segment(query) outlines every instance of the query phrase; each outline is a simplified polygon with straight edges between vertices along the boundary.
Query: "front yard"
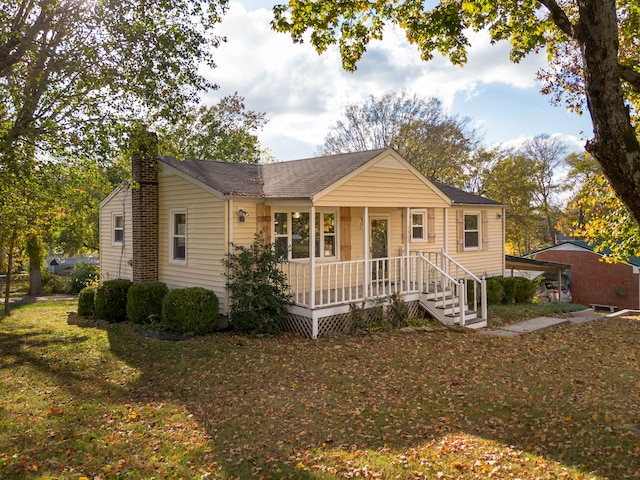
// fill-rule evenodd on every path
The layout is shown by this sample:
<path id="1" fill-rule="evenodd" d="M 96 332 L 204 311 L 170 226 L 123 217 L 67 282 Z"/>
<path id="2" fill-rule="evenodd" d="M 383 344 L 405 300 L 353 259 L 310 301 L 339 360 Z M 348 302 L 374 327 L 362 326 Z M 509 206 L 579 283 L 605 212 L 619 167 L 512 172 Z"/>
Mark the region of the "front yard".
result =
<path id="1" fill-rule="evenodd" d="M 640 476 L 640 360 L 637 347 L 640 336 L 640 320 L 631 318 L 606 319 L 513 338 L 501 338 L 449 330 L 428 332 L 374 334 L 312 341 L 292 336 L 254 338 L 225 333 L 179 342 L 164 342 L 139 335 L 130 324 L 96 325 L 78 320 L 66 312 L 77 309 L 74 301 L 18 306 L 11 317 L 0 319 L 0 478 L 262 478 L 331 479 L 335 478 L 466 479 L 622 479 Z"/>

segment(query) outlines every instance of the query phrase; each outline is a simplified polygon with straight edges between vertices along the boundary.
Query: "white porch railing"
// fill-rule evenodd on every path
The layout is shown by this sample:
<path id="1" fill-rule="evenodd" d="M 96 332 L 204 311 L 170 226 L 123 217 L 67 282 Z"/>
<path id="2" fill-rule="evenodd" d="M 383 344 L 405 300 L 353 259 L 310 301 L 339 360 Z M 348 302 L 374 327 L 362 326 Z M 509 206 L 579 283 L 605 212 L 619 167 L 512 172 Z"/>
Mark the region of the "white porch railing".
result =
<path id="1" fill-rule="evenodd" d="M 403 256 L 339 262 L 316 263 L 313 273 L 309 262 L 293 261 L 286 262 L 281 265 L 282 270 L 287 274 L 292 302 L 296 305 L 312 310 L 339 305 L 358 303 L 369 300 L 387 297 L 395 293 L 403 294 L 422 293 L 429 294 L 438 301 L 453 296 L 458 300 L 458 305 L 466 306 L 467 310 L 478 312 L 477 316 L 486 321 L 486 282 L 469 271 L 446 254 L 431 252 Z M 460 323 L 464 325 L 464 308 L 458 308 L 460 315 Z M 312 284 L 315 288 L 311 293 Z M 312 275 L 316 276 L 312 282 Z"/>

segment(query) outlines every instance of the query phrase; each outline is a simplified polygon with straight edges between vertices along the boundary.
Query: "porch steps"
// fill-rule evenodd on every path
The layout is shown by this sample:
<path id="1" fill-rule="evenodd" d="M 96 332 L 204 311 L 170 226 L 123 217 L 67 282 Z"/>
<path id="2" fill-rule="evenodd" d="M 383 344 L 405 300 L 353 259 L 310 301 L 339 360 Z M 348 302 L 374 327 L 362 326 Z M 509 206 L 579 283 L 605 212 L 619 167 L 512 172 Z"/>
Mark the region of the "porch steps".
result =
<path id="1" fill-rule="evenodd" d="M 445 290 L 444 293 L 441 288 L 435 289 L 435 288 L 430 291 L 422 294 L 420 302 L 430 315 L 441 322 L 446 325 L 460 325 L 460 309 L 457 298 L 454 298 L 450 291 Z M 465 310 L 464 317 L 465 328 L 476 329 L 487 327 L 487 321 L 477 317 L 476 312 L 468 309 L 466 305 L 464 305 Z"/>

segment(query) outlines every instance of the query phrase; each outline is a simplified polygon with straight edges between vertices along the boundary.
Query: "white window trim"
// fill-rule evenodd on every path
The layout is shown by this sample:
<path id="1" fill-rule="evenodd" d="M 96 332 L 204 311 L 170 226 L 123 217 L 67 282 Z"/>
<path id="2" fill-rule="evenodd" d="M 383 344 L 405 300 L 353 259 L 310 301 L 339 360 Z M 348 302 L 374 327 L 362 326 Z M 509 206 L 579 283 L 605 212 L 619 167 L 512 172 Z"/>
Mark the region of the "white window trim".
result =
<path id="1" fill-rule="evenodd" d="M 337 210 L 332 209 L 316 208 L 315 213 L 320 215 L 321 225 L 316 224 L 320 234 L 319 243 L 319 247 L 320 255 L 316 256 L 316 261 L 334 261 L 338 260 L 340 244 L 339 235 L 339 216 Z M 309 209 L 305 207 L 301 208 L 291 207 L 274 209 L 271 220 L 273 227 L 276 214 L 287 214 L 287 232 L 286 234 L 288 251 L 287 256 L 288 261 L 303 262 L 310 262 L 310 257 L 304 258 L 292 258 L 292 234 L 293 212 L 310 213 Z M 335 233 L 328 235 L 333 235 L 335 239 L 335 256 L 325 256 L 323 247 L 324 243 L 324 214 L 328 213 L 333 214 L 335 223 Z M 272 228 L 272 243 L 275 243 L 276 238 L 284 238 L 285 234 L 275 234 L 275 228 Z M 309 241 L 315 241 L 315 232 L 310 233 Z"/>
<path id="2" fill-rule="evenodd" d="M 170 222 L 169 229 L 169 234 L 170 256 L 169 260 L 171 264 L 185 265 L 187 264 L 188 252 L 187 244 L 188 222 L 188 218 L 187 209 L 182 208 L 178 209 L 170 209 L 169 222 Z M 185 259 L 175 258 L 174 243 L 174 238 L 177 236 L 175 232 L 175 216 L 180 214 L 185 214 L 185 232 L 184 236 L 185 242 Z"/>
<path id="3" fill-rule="evenodd" d="M 111 222 L 112 227 L 111 231 L 112 239 L 112 245 L 116 246 L 120 246 L 124 245 L 124 232 L 125 234 L 124 213 L 122 212 L 112 212 L 112 224 Z M 117 242 L 116 237 L 116 218 L 121 216 L 122 220 L 122 227 L 117 229 L 122 231 L 122 240 Z"/>
<path id="4" fill-rule="evenodd" d="M 412 242 L 428 242 L 427 224 L 428 218 L 426 209 L 411 209 L 410 212 L 410 237 Z M 422 237 L 414 237 L 414 229 L 413 216 L 416 215 L 422 215 L 422 230 L 423 234 Z"/>
<path id="5" fill-rule="evenodd" d="M 482 216 L 480 211 L 463 211 L 463 243 L 465 251 L 473 251 L 482 249 Z M 466 216 L 477 216 L 477 230 L 467 230 L 465 227 L 465 222 Z M 476 246 L 466 246 L 466 236 L 467 232 L 477 232 L 478 241 Z"/>

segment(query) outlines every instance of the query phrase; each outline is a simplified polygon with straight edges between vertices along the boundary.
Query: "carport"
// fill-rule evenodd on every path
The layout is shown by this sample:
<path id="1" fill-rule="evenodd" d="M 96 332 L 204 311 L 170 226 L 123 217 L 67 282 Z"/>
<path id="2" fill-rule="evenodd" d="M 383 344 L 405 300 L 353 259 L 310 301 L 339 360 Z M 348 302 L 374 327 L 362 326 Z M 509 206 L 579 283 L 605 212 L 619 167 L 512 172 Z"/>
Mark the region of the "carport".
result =
<path id="1" fill-rule="evenodd" d="M 511 272 L 511 277 L 514 277 L 514 270 L 520 270 L 535 271 L 555 273 L 556 277 L 558 280 L 558 286 L 560 293 L 563 285 L 562 278 L 562 272 L 565 270 L 571 270 L 571 265 L 557 262 L 539 260 L 528 258 L 518 257 L 509 255 L 505 255 L 505 268 Z M 558 295 L 558 301 L 560 301 L 560 295 Z"/>

